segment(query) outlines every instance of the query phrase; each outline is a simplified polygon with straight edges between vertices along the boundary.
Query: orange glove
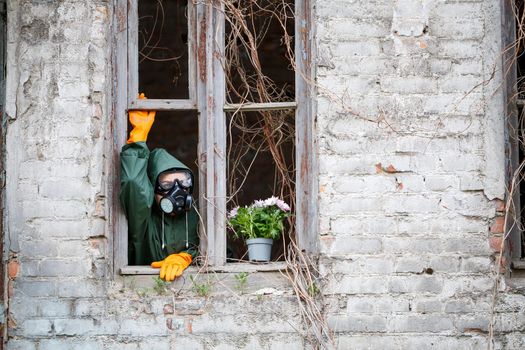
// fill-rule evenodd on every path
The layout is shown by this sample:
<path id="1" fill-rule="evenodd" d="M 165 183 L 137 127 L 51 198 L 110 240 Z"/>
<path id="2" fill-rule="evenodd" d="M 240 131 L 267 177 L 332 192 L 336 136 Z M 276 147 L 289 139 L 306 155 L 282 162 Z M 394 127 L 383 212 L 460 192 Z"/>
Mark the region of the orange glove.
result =
<path id="1" fill-rule="evenodd" d="M 172 281 L 177 277 L 181 275 L 186 268 L 191 264 L 192 258 L 190 254 L 183 252 L 179 253 L 170 255 L 162 261 L 152 262 L 150 267 L 157 268 L 161 267 L 159 277 L 167 282 Z"/>
<path id="2" fill-rule="evenodd" d="M 134 128 L 130 133 L 130 136 L 127 142 L 127 144 L 137 142 L 146 141 L 149 132 L 153 124 L 155 117 L 156 111 L 135 110 L 131 110 L 128 114 L 129 114 L 129 120 Z M 146 99 L 144 93 L 140 93 L 138 99 Z"/>

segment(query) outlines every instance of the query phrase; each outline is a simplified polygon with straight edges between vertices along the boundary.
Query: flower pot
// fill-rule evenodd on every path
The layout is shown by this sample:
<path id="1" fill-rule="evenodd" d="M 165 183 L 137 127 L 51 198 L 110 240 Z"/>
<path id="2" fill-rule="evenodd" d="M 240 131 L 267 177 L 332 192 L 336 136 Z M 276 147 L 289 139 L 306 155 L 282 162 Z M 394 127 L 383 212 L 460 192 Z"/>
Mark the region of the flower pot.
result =
<path id="1" fill-rule="evenodd" d="M 250 261 L 270 261 L 271 257 L 271 252 L 273 243 L 273 239 L 263 238 L 256 238 L 252 239 L 246 239 L 246 243 L 248 247 L 248 255 Z"/>

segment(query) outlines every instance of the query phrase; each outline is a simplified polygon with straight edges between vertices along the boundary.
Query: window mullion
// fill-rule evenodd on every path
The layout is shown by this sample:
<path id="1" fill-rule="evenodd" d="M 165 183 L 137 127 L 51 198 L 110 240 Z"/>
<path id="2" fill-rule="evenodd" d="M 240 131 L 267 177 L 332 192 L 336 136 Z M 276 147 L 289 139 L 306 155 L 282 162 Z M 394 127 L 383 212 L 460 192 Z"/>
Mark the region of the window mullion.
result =
<path id="1" fill-rule="evenodd" d="M 225 102 L 225 74 L 221 60 L 224 55 L 225 37 L 225 22 L 223 5 L 221 2 L 221 9 L 213 8 L 215 25 L 213 32 L 215 35 L 215 41 L 213 39 L 214 51 L 210 58 L 213 60 L 213 72 L 210 83 L 214 85 L 213 111 L 215 140 L 213 147 L 213 153 L 215 160 L 215 171 L 213 179 L 215 183 L 215 253 L 214 265 L 224 265 L 226 261 L 226 187 L 227 180 L 226 175 L 227 154 L 226 149 L 226 116 L 223 110 Z"/>
<path id="2" fill-rule="evenodd" d="M 198 64 L 202 64 L 203 54 L 201 48 L 205 50 L 205 69 L 199 66 L 199 80 L 205 80 L 204 86 L 200 81 L 199 94 L 199 107 L 201 114 L 201 126 L 204 130 L 202 143 L 206 160 L 204 165 L 205 173 L 205 188 L 201 206 L 205 207 L 207 241 L 205 246 L 209 264 L 222 266 L 226 261 L 226 231 L 225 227 L 226 207 L 226 128 L 225 115 L 223 108 L 225 101 L 225 81 L 224 72 L 220 58 L 224 52 L 224 14 L 222 9 L 216 9 L 213 2 L 208 1 L 206 5 L 198 5 L 205 7 L 205 22 L 200 22 L 203 18 L 199 15 L 198 34 L 199 38 L 205 37 L 205 42 L 199 42 L 198 55 Z M 204 23 L 204 27 L 200 23 Z"/>
<path id="3" fill-rule="evenodd" d="M 315 105 L 311 93 L 315 79 L 311 67 L 313 49 L 313 39 L 312 28 L 310 27 L 312 10 L 310 0 L 295 0 L 295 31 L 296 35 L 295 46 L 295 64 L 296 76 L 295 91 L 297 107 L 296 112 L 296 197 L 296 228 L 298 243 L 300 248 L 310 253 L 315 253 L 316 249 L 318 221 L 318 209 L 317 205 L 318 183 L 317 177 L 318 165 L 315 140 Z"/>

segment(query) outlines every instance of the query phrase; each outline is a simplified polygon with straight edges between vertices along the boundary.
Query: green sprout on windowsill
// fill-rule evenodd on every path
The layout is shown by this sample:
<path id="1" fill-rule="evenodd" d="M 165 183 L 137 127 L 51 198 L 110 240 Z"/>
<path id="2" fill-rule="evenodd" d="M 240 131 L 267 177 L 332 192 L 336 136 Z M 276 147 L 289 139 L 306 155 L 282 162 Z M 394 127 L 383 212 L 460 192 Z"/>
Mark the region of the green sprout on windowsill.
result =
<path id="1" fill-rule="evenodd" d="M 237 281 L 235 288 L 241 292 L 242 293 L 244 293 L 245 290 L 247 285 L 248 279 L 249 274 L 246 272 L 241 272 L 237 274 L 236 273 L 235 278 Z"/>
<path id="2" fill-rule="evenodd" d="M 248 278 L 249 274 L 246 272 L 241 272 L 237 274 L 236 273 L 235 278 L 237 281 L 235 288 L 241 292 L 242 293 L 244 292 L 247 286 Z"/>
<path id="3" fill-rule="evenodd" d="M 198 295 L 202 297 L 206 297 L 211 293 L 212 287 L 211 283 L 208 281 L 204 283 L 198 283 L 196 280 L 195 276 L 191 275 L 190 274 L 190 279 L 192 283 L 192 290 Z"/>
<path id="4" fill-rule="evenodd" d="M 153 289 L 158 295 L 165 295 L 167 294 L 169 289 L 168 288 L 169 283 L 163 280 L 158 276 L 154 276 L 156 277 L 153 277 L 154 284 Z"/>

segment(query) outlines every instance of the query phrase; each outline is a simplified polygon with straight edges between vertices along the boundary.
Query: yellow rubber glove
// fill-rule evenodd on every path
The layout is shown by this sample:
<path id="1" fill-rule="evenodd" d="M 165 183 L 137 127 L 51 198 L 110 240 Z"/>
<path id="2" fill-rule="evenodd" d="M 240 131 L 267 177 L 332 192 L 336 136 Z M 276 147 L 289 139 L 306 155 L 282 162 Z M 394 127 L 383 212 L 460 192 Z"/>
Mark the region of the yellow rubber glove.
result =
<path id="1" fill-rule="evenodd" d="M 160 270 L 159 277 L 167 282 L 172 281 L 177 277 L 181 275 L 186 268 L 190 265 L 192 261 L 192 257 L 190 254 L 183 252 L 176 254 L 172 254 L 163 260 L 150 263 L 152 268 L 161 268 Z"/>
<path id="2" fill-rule="evenodd" d="M 132 110 L 128 112 L 130 122 L 134 128 L 133 128 L 127 141 L 127 144 L 137 142 L 146 141 L 149 132 L 153 124 L 156 115 L 156 111 Z M 144 93 L 140 93 L 138 99 L 146 99 Z"/>

